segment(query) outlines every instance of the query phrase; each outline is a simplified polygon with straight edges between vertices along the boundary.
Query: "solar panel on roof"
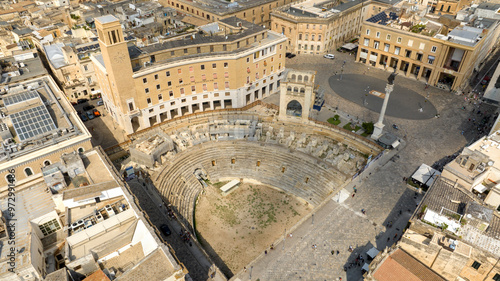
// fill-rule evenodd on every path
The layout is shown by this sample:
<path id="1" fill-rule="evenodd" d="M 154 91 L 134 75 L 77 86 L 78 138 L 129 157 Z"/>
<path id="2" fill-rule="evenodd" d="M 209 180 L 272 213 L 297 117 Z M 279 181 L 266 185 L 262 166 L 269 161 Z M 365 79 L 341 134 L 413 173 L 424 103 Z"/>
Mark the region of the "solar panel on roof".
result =
<path id="1" fill-rule="evenodd" d="M 4 104 L 6 107 L 19 103 L 33 99 L 36 99 L 40 97 L 36 91 L 26 91 L 28 92 L 24 92 L 17 94 L 7 96 L 3 98 Z"/>
<path id="2" fill-rule="evenodd" d="M 57 129 L 49 113 L 44 105 L 39 106 L 22 111 L 9 115 L 16 133 L 21 141 L 27 140 L 37 136 L 45 134 Z"/>

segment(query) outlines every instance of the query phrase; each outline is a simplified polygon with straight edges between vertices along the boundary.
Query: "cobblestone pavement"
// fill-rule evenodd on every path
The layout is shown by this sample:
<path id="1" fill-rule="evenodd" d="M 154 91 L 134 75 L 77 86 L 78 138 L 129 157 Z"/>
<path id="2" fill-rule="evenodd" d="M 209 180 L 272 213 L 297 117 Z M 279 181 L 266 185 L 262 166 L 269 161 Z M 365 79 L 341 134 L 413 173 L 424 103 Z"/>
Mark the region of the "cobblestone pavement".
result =
<path id="1" fill-rule="evenodd" d="M 174 249 L 176 257 L 183 263 L 189 272 L 189 276 L 194 280 L 209 280 L 208 274 L 210 263 L 203 255 L 195 245 L 190 246 L 181 240 L 179 235 L 181 227 L 176 221 L 168 219 L 165 214 L 166 210 L 163 206 L 159 207 L 161 200 L 156 193 L 152 191 L 152 186 L 148 185 L 146 189 L 142 186 L 143 181 L 135 179 L 128 182 L 129 185 L 132 191 L 139 201 L 139 205 L 147 214 L 152 224 L 158 228 L 163 224 L 167 224 L 172 231 L 171 236 L 166 236 L 162 234 L 164 240 Z M 218 280 L 217 278 L 210 280 Z"/>
<path id="2" fill-rule="evenodd" d="M 471 127 L 468 118 L 477 114 L 471 112 L 478 109 L 476 104 L 457 95 L 431 87 L 425 89 L 425 83 L 398 76 L 395 83 L 399 83 L 425 97 L 434 105 L 440 117 L 421 120 L 414 120 L 385 116 L 386 130 L 395 134 L 403 140 L 402 146 L 397 150 L 390 152 L 398 155 L 384 160 L 380 159 L 347 187 L 345 192 L 352 193 L 354 185 L 358 191 L 354 197 L 350 196 L 344 201 L 336 202 L 335 197 L 324 205 L 311 217 L 293 230 L 293 236 L 284 240 L 285 250 L 281 241 L 268 255 L 263 254 L 247 267 L 247 271 L 236 275 L 233 280 L 336 280 L 340 277 L 344 280 L 362 280 L 360 266 L 344 270 L 355 258 L 355 254 L 347 251 L 350 244 L 356 253 L 364 253 L 373 246 L 381 250 L 398 239 L 422 196 L 408 188 L 402 181 L 403 177 L 409 177 L 422 162 L 430 165 L 439 161 L 444 164 L 447 158 L 478 137 L 478 132 L 470 130 L 462 134 L 465 128 Z M 287 61 L 287 67 L 299 69 L 317 69 L 316 83 L 326 90 L 326 103 L 330 106 L 323 109 L 316 118 L 323 121 L 337 113 L 345 118 L 357 118 L 361 121 L 376 122 L 379 114 L 365 108 L 338 95 L 329 87 L 328 79 L 340 70 L 343 60 L 347 60 L 343 74 L 364 74 L 385 81 L 390 73 L 353 62 L 355 57 L 336 52 L 336 60 L 328 60 L 318 56 L 298 56 Z M 266 102 L 277 102 L 277 96 L 272 96 Z M 398 124 L 400 129 L 396 130 L 386 124 Z M 394 225 L 390 228 L 385 227 L 390 220 Z M 361 214 L 361 209 L 366 209 L 366 215 Z M 492 110 L 485 106 L 482 111 Z"/>

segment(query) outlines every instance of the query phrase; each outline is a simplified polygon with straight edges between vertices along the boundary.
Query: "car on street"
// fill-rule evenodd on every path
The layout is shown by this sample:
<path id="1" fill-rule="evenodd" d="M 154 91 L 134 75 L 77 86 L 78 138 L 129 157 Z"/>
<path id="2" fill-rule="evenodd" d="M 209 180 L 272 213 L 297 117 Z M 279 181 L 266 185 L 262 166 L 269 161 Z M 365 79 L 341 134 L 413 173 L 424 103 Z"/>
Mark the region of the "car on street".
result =
<path id="1" fill-rule="evenodd" d="M 83 103 L 88 102 L 88 99 L 78 99 L 77 102 L 79 104 Z"/>
<path id="2" fill-rule="evenodd" d="M 101 116 L 100 112 L 96 109 L 93 109 L 93 113 L 95 117 L 97 117 Z"/>
<path id="3" fill-rule="evenodd" d="M 296 56 L 295 54 L 291 53 L 286 53 L 285 57 L 286 55 L 286 57 L 291 59 L 292 58 Z"/>
<path id="4" fill-rule="evenodd" d="M 97 106 L 102 106 L 103 104 L 102 98 L 101 100 L 97 101 Z"/>
<path id="5" fill-rule="evenodd" d="M 84 112 L 85 111 L 88 111 L 93 109 L 96 108 L 92 105 L 87 105 L 83 107 Z"/>
<path id="6" fill-rule="evenodd" d="M 87 111 L 86 114 L 89 120 L 91 120 L 95 118 L 95 116 L 93 112 L 91 111 Z"/>
<path id="7" fill-rule="evenodd" d="M 89 120 L 87 116 L 84 114 L 80 114 L 80 117 L 83 122 L 85 122 Z"/>
<path id="8" fill-rule="evenodd" d="M 160 229 L 164 235 L 168 236 L 171 235 L 171 231 L 167 225 L 165 224 L 164 224 L 160 226 Z"/>
<path id="9" fill-rule="evenodd" d="M 324 58 L 330 59 L 334 59 L 336 57 L 332 54 L 327 54 L 323 56 L 325 57 Z"/>

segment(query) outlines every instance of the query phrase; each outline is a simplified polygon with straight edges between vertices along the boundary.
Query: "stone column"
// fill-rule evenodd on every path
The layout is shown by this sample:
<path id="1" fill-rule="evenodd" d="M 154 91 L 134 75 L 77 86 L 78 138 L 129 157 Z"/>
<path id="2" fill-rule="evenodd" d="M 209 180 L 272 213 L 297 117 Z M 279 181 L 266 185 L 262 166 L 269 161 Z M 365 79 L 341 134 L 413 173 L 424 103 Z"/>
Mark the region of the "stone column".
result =
<path id="1" fill-rule="evenodd" d="M 380 115 L 378 121 L 374 126 L 374 131 L 371 137 L 371 138 L 375 140 L 379 139 L 382 135 L 384 126 L 383 121 L 388 102 L 390 95 L 390 94 L 393 90 L 393 84 L 387 84 L 385 90 L 386 91 L 385 96 Z"/>

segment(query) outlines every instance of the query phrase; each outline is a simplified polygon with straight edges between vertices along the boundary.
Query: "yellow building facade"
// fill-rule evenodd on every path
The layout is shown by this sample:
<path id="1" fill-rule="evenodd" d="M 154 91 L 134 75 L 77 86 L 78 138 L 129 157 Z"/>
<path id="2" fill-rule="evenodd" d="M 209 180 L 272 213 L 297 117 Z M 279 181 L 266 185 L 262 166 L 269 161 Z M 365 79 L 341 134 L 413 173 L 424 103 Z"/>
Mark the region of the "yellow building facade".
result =
<path id="1" fill-rule="evenodd" d="M 271 29 L 276 32 L 284 34 L 288 37 L 287 50 L 289 52 L 300 54 L 321 54 L 328 53 L 342 46 L 345 42 L 358 36 L 361 28 L 361 24 L 364 19 L 369 17 L 383 8 L 385 9 L 392 5 L 381 2 L 356 0 L 347 2 L 335 1 L 322 2 L 318 4 L 314 1 L 308 0 L 291 3 L 279 8 L 274 9 L 271 14 Z"/>
<path id="2" fill-rule="evenodd" d="M 271 10 L 278 7 L 291 3 L 294 0 L 268 0 L 238 1 L 231 1 L 226 4 L 214 1 L 206 1 L 202 4 L 201 2 L 178 0 L 160 0 L 159 3 L 166 7 L 171 7 L 183 13 L 206 19 L 212 21 L 218 21 L 222 19 L 235 16 L 246 21 L 268 27 L 271 21 L 270 14 Z"/>
<path id="3" fill-rule="evenodd" d="M 499 33 L 499 25 L 497 21 L 485 19 L 483 28 L 462 25 L 450 30 L 438 22 L 423 18 L 413 23 L 408 19 L 399 19 L 396 14 L 389 11 L 385 11 L 366 20 L 362 24 L 359 46 L 356 61 L 378 68 L 386 69 L 391 72 L 395 71 L 401 75 L 423 81 L 433 86 L 452 91 L 463 89 L 466 85 L 469 77 L 478 70 L 481 63 L 490 52 L 497 41 Z"/>
<path id="4" fill-rule="evenodd" d="M 279 90 L 279 80 L 285 65 L 284 57 L 286 37 L 251 23 L 233 17 L 224 19 L 205 28 L 211 32 L 200 32 L 187 37 L 139 48 L 133 45 L 129 46 L 124 42 L 121 27 L 118 20 L 111 15 L 95 19 L 102 55 L 93 56 L 97 78 L 102 90 L 105 107 L 117 123 L 124 128 L 128 134 L 178 116 L 220 108 L 240 108 Z"/>

